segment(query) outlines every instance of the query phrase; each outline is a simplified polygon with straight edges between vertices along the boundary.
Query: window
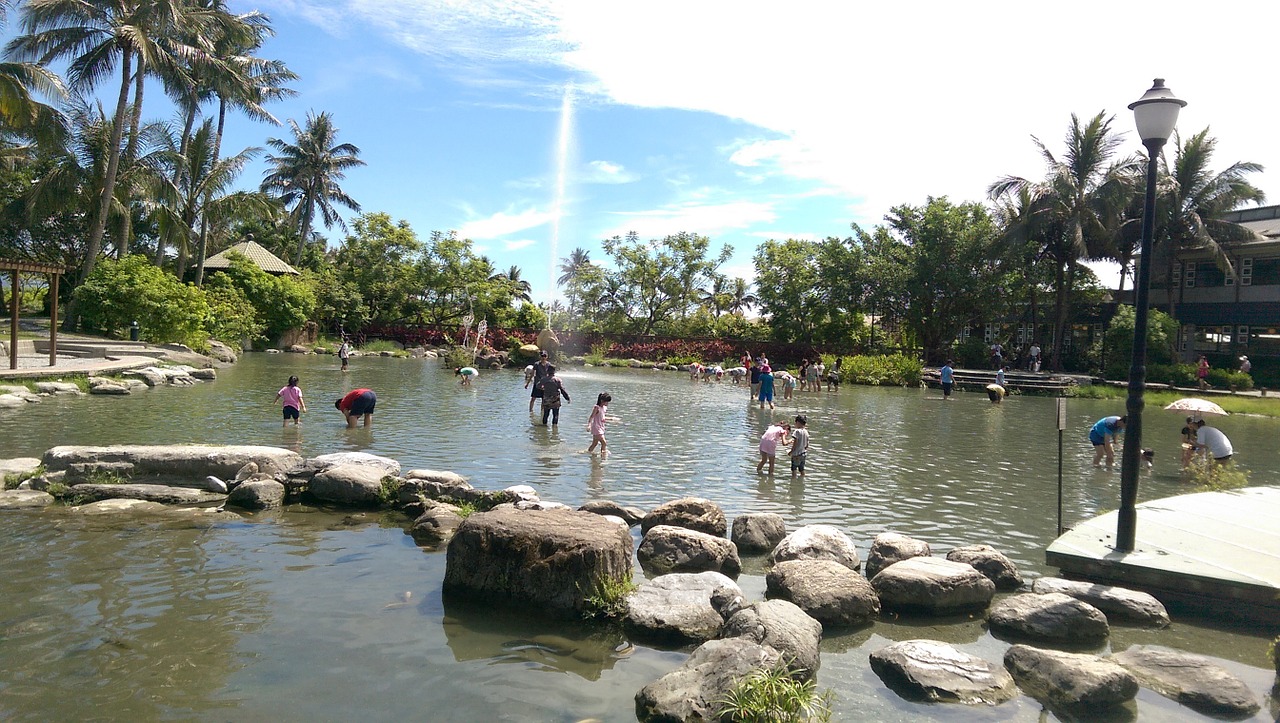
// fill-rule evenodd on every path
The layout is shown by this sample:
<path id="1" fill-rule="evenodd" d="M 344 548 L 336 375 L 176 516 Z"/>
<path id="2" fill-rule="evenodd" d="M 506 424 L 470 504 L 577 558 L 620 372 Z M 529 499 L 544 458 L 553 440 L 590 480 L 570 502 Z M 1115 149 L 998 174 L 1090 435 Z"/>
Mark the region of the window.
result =
<path id="1" fill-rule="evenodd" d="M 1237 329 L 1237 341 L 1240 346 L 1247 346 L 1248 344 L 1250 332 L 1248 326 L 1239 326 Z"/>
<path id="2" fill-rule="evenodd" d="M 1182 265 L 1180 262 L 1175 262 L 1173 266 L 1171 286 L 1176 287 L 1181 285 Z"/>
<path id="3" fill-rule="evenodd" d="M 1226 275 L 1215 264 L 1205 263 L 1198 270 L 1198 276 L 1195 280 L 1200 287 L 1220 287 L 1225 285 Z"/>
<path id="4" fill-rule="evenodd" d="M 1253 258 L 1245 258 L 1241 260 L 1240 277 L 1240 282 L 1242 286 L 1249 286 L 1252 284 L 1253 264 Z"/>
<path id="5" fill-rule="evenodd" d="M 1186 288 L 1193 288 L 1196 284 L 1196 262 L 1188 262 L 1185 267 L 1184 284 Z"/>
<path id="6" fill-rule="evenodd" d="M 1249 271 L 1251 285 L 1280 285 L 1280 259 L 1274 258 L 1267 258 L 1263 259 L 1253 259 Z"/>

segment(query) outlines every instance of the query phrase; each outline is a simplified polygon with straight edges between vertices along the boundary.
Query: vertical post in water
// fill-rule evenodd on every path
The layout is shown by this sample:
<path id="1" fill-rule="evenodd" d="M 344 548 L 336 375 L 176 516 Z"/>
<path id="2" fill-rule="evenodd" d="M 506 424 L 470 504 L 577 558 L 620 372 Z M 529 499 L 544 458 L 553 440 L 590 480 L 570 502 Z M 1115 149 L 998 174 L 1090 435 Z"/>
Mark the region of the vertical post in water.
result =
<path id="1" fill-rule="evenodd" d="M 1058 474 L 1057 497 L 1057 532 L 1059 536 L 1063 534 L 1062 513 L 1063 487 L 1063 435 L 1066 425 L 1066 398 L 1059 397 L 1056 401 L 1058 440 Z"/>

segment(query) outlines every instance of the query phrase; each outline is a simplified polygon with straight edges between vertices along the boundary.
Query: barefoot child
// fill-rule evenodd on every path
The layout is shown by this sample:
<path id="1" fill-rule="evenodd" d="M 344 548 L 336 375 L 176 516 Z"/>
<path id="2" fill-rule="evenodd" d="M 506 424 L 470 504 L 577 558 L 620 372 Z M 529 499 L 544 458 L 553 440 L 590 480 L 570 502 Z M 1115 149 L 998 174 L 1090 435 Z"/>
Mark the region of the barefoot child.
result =
<path id="1" fill-rule="evenodd" d="M 807 419 L 805 415 L 796 415 L 795 420 L 795 428 L 792 432 L 792 443 L 789 453 L 791 465 L 791 473 L 793 477 L 797 475 L 804 477 L 807 451 L 809 446 L 809 432 L 807 428 Z"/>
<path id="2" fill-rule="evenodd" d="M 615 417 L 607 416 L 607 406 L 612 399 L 610 394 L 601 392 L 598 396 L 597 404 L 593 408 L 586 427 L 592 433 L 592 442 L 586 452 L 591 454 L 599 443 L 601 455 L 607 457 L 607 442 L 604 435 L 606 421 L 620 421 Z"/>
<path id="3" fill-rule="evenodd" d="M 792 443 L 789 435 L 790 425 L 786 423 L 770 425 L 762 436 L 759 447 L 760 453 L 760 460 L 757 465 L 757 473 L 761 473 L 767 461 L 769 469 L 768 474 L 772 475 L 774 471 L 777 448 L 779 444 L 788 445 Z"/>
<path id="4" fill-rule="evenodd" d="M 301 390 L 297 385 L 299 380 L 296 375 L 289 377 L 287 385 L 279 390 L 274 401 L 283 401 L 283 419 L 282 426 L 287 426 L 288 420 L 292 418 L 296 427 L 300 422 L 300 412 L 306 412 L 306 407 Z"/>
<path id="5" fill-rule="evenodd" d="M 461 376 L 461 381 L 460 382 L 461 386 L 470 386 L 473 379 L 478 376 L 478 370 L 469 366 L 455 368 L 455 376 Z"/>

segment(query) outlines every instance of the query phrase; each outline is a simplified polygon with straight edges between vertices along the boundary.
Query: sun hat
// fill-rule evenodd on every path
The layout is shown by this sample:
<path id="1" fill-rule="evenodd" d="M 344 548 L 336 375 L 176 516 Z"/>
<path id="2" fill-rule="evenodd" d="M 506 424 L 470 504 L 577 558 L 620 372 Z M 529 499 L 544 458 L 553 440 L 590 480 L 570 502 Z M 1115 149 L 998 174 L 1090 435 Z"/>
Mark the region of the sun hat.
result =
<path id="1" fill-rule="evenodd" d="M 543 357 L 547 357 L 548 355 L 548 353 L 544 350 L 542 351 L 540 351 L 540 356 Z"/>

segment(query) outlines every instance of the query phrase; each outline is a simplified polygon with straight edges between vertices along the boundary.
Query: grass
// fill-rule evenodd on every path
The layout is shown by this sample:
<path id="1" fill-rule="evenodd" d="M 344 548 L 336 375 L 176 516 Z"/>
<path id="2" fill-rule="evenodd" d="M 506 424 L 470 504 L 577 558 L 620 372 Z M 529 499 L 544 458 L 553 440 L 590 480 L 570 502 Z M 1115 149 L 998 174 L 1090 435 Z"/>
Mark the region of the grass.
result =
<path id="1" fill-rule="evenodd" d="M 1234 395 L 1209 395 L 1204 398 L 1217 404 L 1231 414 L 1249 414 L 1263 416 L 1280 417 L 1280 397 L 1258 397 Z M 1100 399 L 1125 399 L 1128 394 L 1127 388 L 1107 385 L 1092 385 L 1088 386 L 1073 387 L 1070 396 L 1077 398 Z M 1161 408 L 1178 399 L 1196 396 L 1195 392 L 1166 390 L 1148 390 L 1143 394 L 1148 409 Z"/>
<path id="2" fill-rule="evenodd" d="M 831 690 L 818 694 L 815 681 L 796 681 L 783 665 L 772 668 L 759 670 L 739 682 L 719 704 L 719 720 L 746 723 L 807 723 L 813 721 L 830 721 L 831 715 Z"/>
<path id="3" fill-rule="evenodd" d="M 468 502 L 460 502 L 455 505 L 456 509 L 456 512 L 461 519 L 465 519 L 481 510 L 475 504 Z"/>
<path id="4" fill-rule="evenodd" d="M 129 484 L 131 479 L 115 471 L 96 469 L 89 471 L 85 476 L 86 483 L 109 485 Z"/>
<path id="5" fill-rule="evenodd" d="M 1241 488 L 1249 485 L 1249 471 L 1238 468 L 1232 459 L 1222 463 L 1199 456 L 1188 468 L 1189 481 L 1196 485 L 1198 491 L 1221 491 Z"/>
<path id="6" fill-rule="evenodd" d="M 393 341 L 387 340 L 373 340 L 360 347 L 360 351 L 367 353 L 380 353 L 384 351 L 397 352 L 407 354 L 399 344 Z"/>
<path id="7" fill-rule="evenodd" d="M 404 483 L 401 479 L 391 476 L 385 476 L 381 481 L 378 496 L 380 504 L 384 506 L 394 506 L 398 501 L 400 490 Z"/>
<path id="8" fill-rule="evenodd" d="M 608 577 L 598 581 L 594 591 L 584 598 L 584 613 L 591 618 L 611 620 L 620 620 L 627 612 L 626 598 L 639 587 L 631 577 L 620 577 L 616 578 Z"/>

